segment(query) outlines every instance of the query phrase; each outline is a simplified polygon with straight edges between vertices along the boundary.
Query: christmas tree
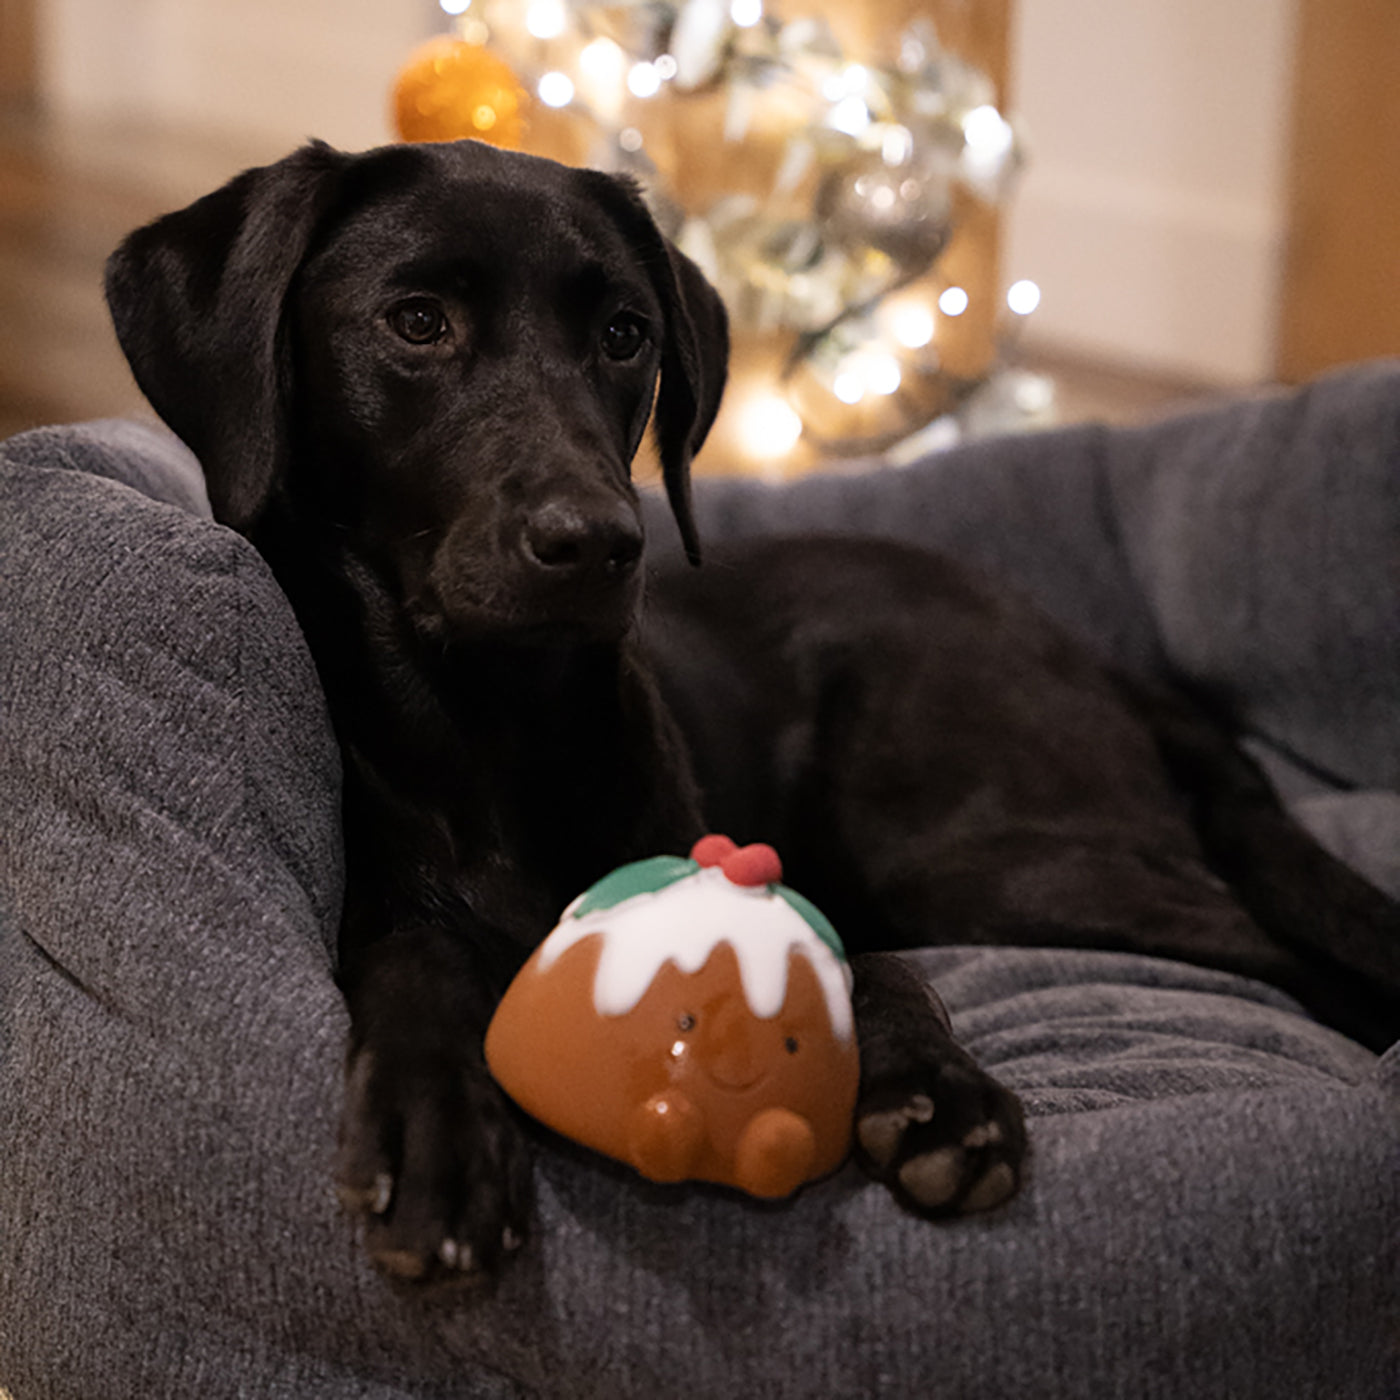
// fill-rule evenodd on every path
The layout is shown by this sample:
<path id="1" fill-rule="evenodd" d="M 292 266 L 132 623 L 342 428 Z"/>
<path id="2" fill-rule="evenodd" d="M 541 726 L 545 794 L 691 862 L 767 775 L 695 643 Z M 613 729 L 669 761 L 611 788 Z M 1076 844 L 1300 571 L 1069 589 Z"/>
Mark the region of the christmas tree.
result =
<path id="1" fill-rule="evenodd" d="M 1020 143 L 987 75 L 943 47 L 931 22 L 918 19 L 889 37 L 889 52 L 852 54 L 821 16 L 784 17 L 768 7 L 782 0 L 440 0 L 452 27 L 409 59 L 394 93 L 397 128 L 408 141 L 472 137 L 636 176 L 663 231 L 696 261 L 721 291 L 731 314 L 735 348 L 731 386 L 706 459 L 781 476 L 821 458 L 895 451 L 955 409 L 995 368 L 1004 302 L 983 287 L 977 304 L 947 253 L 961 230 L 981 225 L 1004 203 L 1020 161 Z M 1007 296 L 1013 320 L 1035 308 L 1034 284 L 1018 283 Z"/>

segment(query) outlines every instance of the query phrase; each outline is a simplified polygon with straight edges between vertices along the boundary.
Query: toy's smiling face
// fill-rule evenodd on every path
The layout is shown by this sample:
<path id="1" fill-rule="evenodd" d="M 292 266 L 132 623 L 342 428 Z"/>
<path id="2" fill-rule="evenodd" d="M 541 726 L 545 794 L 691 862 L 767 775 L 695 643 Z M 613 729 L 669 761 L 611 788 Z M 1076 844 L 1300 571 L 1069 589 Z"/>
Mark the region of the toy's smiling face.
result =
<path id="1" fill-rule="evenodd" d="M 576 902 L 554 934 L 537 951 L 505 996 L 487 1038 L 487 1058 L 497 1079 L 525 1109 L 557 1131 L 660 1180 L 701 1179 L 732 1185 L 761 1196 L 781 1196 L 838 1166 L 847 1153 L 859 1071 L 844 962 L 790 901 L 790 892 L 735 887 L 716 869 L 685 876 L 684 887 L 633 895 L 615 905 Z"/>
<path id="2" fill-rule="evenodd" d="M 686 975 L 669 962 L 661 969 L 636 1009 L 625 1018 L 637 1038 L 639 1051 L 649 1040 L 664 1050 L 670 1082 L 696 1086 L 711 1084 L 716 1091 L 740 1097 L 758 1089 L 783 1101 L 799 1097 L 810 1070 L 823 1067 L 823 1051 L 834 1040 L 821 989 L 809 962 L 795 951 L 788 954 L 787 994 L 777 1015 L 765 1018 L 755 1015 L 745 996 L 738 959 L 730 942 L 720 943 L 698 971 Z"/>

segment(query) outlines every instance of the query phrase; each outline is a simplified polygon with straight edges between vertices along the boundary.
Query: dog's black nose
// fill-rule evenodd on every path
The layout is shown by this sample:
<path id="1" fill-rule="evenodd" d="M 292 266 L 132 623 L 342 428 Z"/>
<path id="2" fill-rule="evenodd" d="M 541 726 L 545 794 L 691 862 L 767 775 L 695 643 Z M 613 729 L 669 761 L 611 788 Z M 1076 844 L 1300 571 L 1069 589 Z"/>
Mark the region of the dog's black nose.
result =
<path id="1" fill-rule="evenodd" d="M 603 575 L 621 579 L 635 570 L 641 556 L 644 539 L 633 509 L 623 500 L 583 505 L 558 498 L 541 504 L 527 519 L 523 534 L 524 552 L 528 560 L 560 581 Z"/>

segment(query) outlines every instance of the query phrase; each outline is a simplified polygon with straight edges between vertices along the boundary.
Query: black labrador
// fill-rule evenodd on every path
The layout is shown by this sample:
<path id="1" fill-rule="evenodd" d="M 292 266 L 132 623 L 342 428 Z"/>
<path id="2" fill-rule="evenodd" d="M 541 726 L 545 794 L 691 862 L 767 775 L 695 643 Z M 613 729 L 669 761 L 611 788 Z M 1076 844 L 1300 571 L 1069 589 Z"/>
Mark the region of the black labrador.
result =
<path id="1" fill-rule="evenodd" d="M 856 1157 L 909 1208 L 932 1216 L 988 1209 L 1011 1196 L 1021 1177 L 1027 1141 L 1018 1102 L 956 1046 L 939 1001 L 887 950 L 941 939 L 1112 946 L 1175 955 L 1268 977 L 1373 1038 L 1393 1032 L 1399 977 L 1395 909 L 1300 837 L 1249 765 L 1191 710 L 1153 697 L 1130 697 L 1026 605 L 983 587 L 946 561 L 881 543 L 799 540 L 723 552 L 704 569 L 673 568 L 643 587 L 641 523 L 629 466 L 653 415 L 667 493 L 692 562 L 698 557 L 687 472 L 720 404 L 728 350 L 723 306 L 693 265 L 663 238 L 629 182 L 469 142 L 343 154 L 316 143 L 134 233 L 111 258 L 106 289 L 121 343 L 150 402 L 204 462 L 215 516 L 255 542 L 292 600 L 319 668 L 344 756 L 347 877 L 341 972 L 353 1023 L 337 1180 L 379 1266 L 401 1278 L 489 1279 L 526 1233 L 530 1172 L 523 1127 L 483 1068 L 481 1035 L 502 988 L 571 897 L 619 862 L 687 848 L 705 828 L 778 845 L 794 884 L 828 909 L 852 949 L 862 1065 Z M 1317 882 L 1311 906 L 1295 908 L 1278 875 L 1293 866 Z"/>

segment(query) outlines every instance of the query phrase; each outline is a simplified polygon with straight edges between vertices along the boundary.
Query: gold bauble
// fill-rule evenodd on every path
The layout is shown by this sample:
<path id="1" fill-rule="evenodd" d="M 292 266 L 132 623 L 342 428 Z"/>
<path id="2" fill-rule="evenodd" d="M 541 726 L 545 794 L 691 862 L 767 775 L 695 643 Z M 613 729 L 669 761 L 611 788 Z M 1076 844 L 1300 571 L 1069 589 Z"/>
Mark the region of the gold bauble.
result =
<path id="1" fill-rule="evenodd" d="M 511 67 L 484 47 L 447 35 L 434 38 L 415 50 L 398 74 L 393 93 L 394 122 L 401 139 L 408 142 L 441 141 L 476 138 L 498 146 L 518 148 L 525 128 L 521 111 L 527 96 Z"/>

